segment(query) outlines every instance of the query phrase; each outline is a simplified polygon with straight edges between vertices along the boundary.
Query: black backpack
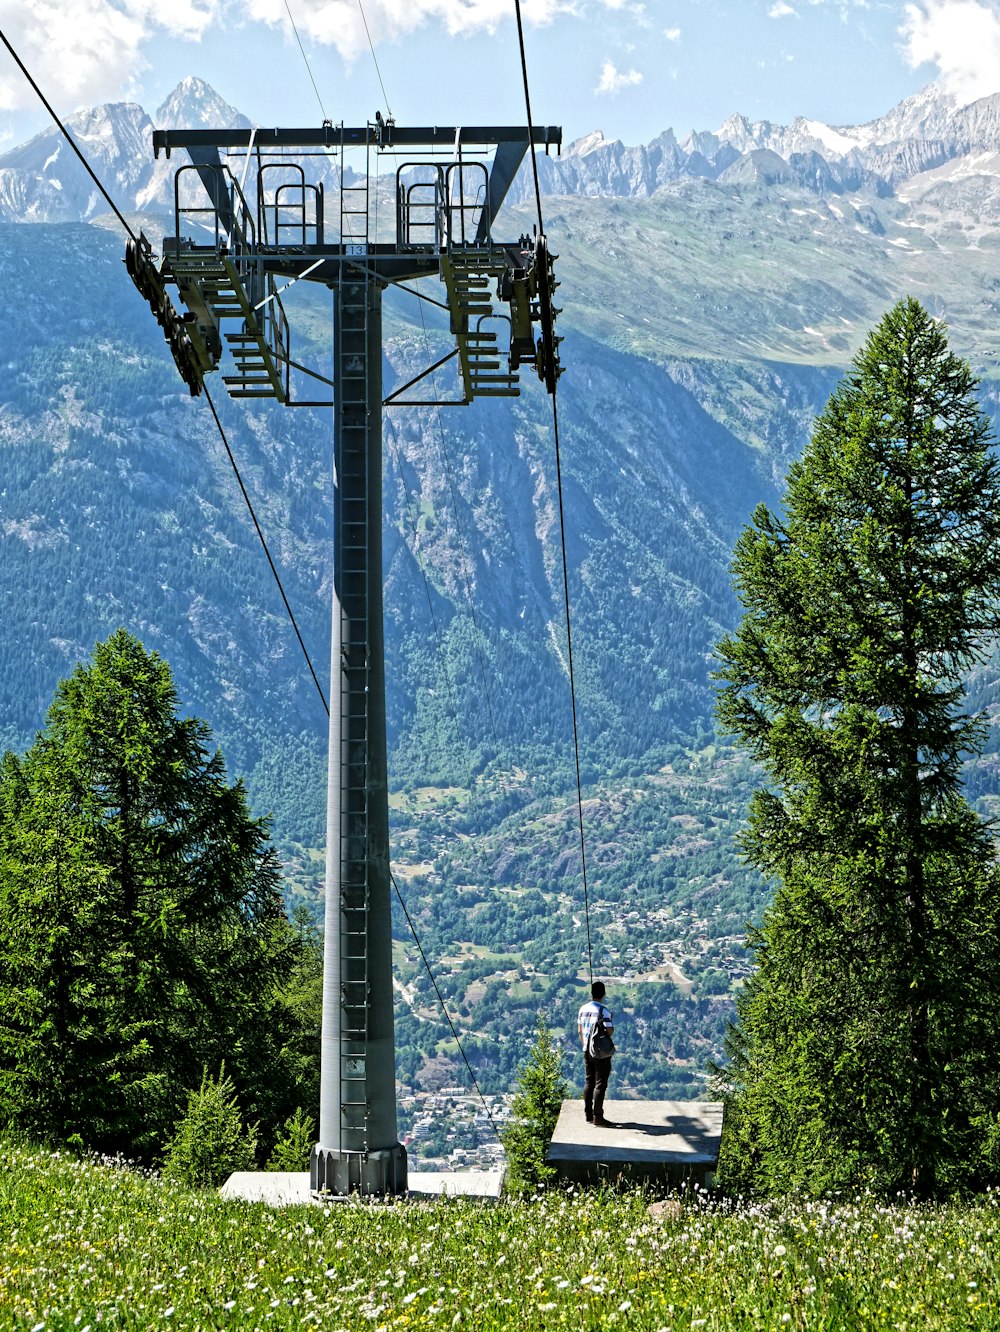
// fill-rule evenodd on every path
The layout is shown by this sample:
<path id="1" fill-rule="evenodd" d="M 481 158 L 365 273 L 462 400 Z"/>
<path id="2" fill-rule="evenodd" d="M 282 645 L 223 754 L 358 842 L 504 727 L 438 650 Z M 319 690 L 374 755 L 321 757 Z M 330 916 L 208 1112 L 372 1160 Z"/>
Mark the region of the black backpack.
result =
<path id="1" fill-rule="evenodd" d="M 586 1051 L 591 1058 L 599 1061 L 611 1059 L 616 1049 L 614 1042 L 603 1017 L 603 1007 L 598 1004 L 598 1012 L 588 1037 Z"/>

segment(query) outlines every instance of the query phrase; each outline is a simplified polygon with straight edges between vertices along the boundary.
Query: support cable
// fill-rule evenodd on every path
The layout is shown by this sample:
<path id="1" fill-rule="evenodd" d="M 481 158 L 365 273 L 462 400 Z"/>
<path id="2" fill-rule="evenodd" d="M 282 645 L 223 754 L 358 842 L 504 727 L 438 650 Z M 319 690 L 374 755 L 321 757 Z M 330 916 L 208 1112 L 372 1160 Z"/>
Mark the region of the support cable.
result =
<path id="1" fill-rule="evenodd" d="M 537 159 L 532 131 L 533 127 L 525 46 L 520 0 L 514 0 L 523 83 L 529 136 L 539 232 L 544 234 L 540 188 L 537 164 Z"/>
<path id="2" fill-rule="evenodd" d="M 207 385 L 203 383 L 203 390 L 221 439 L 258 537 L 310 673 L 323 704 L 325 710 L 329 716 L 329 705 L 315 670 L 267 543 L 239 469 L 220 418 Z"/>
<path id="3" fill-rule="evenodd" d="M 566 621 L 567 652 L 577 793 L 577 805 L 589 977 L 593 984 L 593 953 L 591 935 L 588 882 L 584 825 L 578 718 L 573 654 L 561 458 L 556 387 L 554 382 L 551 396 L 557 487 L 564 601 Z M 540 186 L 534 137 L 526 56 L 520 0 L 514 0 L 524 91 L 539 232 L 544 235 L 544 228 Z"/>
<path id="4" fill-rule="evenodd" d="M 0 29 L 0 39 L 79 160 L 101 194 L 131 239 L 137 243 L 139 238 L 91 167 L 87 159 L 62 121 L 49 102 L 15 50 L 4 32 Z"/>
<path id="5" fill-rule="evenodd" d="M 326 711 L 329 711 L 325 695 L 313 665 L 251 501 L 208 387 L 203 381 L 204 393 L 228 458 L 248 510 L 308 668 Z M 0 30 L 0 38 L 94 183 L 131 239 L 138 243 L 138 237 L 71 135 L 12 46 L 5 33 Z"/>
<path id="6" fill-rule="evenodd" d="M 362 19 L 369 45 L 372 58 L 382 93 L 388 118 L 392 120 L 392 113 L 374 48 L 362 0 L 358 0 L 358 6 Z"/>
<path id="7" fill-rule="evenodd" d="M 593 952 L 592 948 L 584 825 L 579 737 L 571 626 L 562 478 L 561 471 L 559 433 L 555 399 L 553 394 L 553 427 L 554 433 L 564 599 L 567 629 L 567 653 L 570 688 L 575 767 L 577 790 L 577 807 L 588 959 L 589 979 L 593 984 Z"/>
<path id="8" fill-rule="evenodd" d="M 502 1141 L 500 1133 L 490 1111 L 489 1106 L 477 1080 L 448 1009 L 429 964 L 395 878 L 390 867 L 390 877 L 399 902 L 411 932 L 415 940 L 426 970 L 431 980 L 437 998 L 466 1066 L 473 1084 L 481 1100 L 492 1130 L 498 1141 Z"/>
<path id="9" fill-rule="evenodd" d="M 319 105 L 324 123 L 328 119 L 322 99 L 312 71 L 310 63 L 302 42 L 289 5 L 288 0 L 284 0 L 284 6 L 301 54 L 310 80 Z"/>

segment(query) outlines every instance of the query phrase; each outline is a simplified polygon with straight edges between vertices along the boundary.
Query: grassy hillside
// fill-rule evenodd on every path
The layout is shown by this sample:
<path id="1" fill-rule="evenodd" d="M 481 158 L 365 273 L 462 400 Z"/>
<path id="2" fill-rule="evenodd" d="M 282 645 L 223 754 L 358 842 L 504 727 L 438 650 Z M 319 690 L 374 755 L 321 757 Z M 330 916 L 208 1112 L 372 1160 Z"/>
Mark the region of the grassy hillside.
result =
<path id="1" fill-rule="evenodd" d="M 990 1328 L 1000 1319 L 1000 1214 L 991 1200 L 965 1208 L 886 1207 L 865 1199 L 733 1209 L 699 1196 L 672 1212 L 652 1217 L 641 1195 L 553 1192 L 525 1204 L 488 1205 L 451 1201 L 275 1210 L 187 1191 L 117 1167 L 87 1163 L 9 1145 L 0 1146 L 0 1215 L 5 1242 L 0 1255 L 0 1326 L 46 1332 L 167 1327 L 188 1329 L 349 1328 L 601 1329 L 758 1329 Z"/>

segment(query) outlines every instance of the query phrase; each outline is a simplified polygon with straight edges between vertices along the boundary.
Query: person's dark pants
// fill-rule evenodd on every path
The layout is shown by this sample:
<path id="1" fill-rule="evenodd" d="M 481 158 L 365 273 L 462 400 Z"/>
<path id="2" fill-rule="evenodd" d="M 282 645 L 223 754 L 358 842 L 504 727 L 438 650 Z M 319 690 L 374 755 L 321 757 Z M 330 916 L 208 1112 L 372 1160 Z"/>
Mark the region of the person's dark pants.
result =
<path id="1" fill-rule="evenodd" d="M 612 1059 L 596 1060 L 584 1052 L 585 1072 L 584 1097 L 585 1116 L 589 1120 L 603 1118 L 603 1107 L 609 1079 Z"/>

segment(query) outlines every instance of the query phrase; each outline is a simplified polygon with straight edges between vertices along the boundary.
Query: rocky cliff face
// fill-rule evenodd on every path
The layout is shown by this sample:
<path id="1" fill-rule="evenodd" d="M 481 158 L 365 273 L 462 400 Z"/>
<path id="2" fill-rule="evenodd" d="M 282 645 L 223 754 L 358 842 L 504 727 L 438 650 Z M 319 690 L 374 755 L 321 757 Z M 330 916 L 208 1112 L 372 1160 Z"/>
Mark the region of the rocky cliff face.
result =
<path id="1" fill-rule="evenodd" d="M 85 221 L 108 210 L 105 202 L 61 133 L 54 127 L 0 158 L 0 215 L 4 220 L 39 222 Z M 66 123 L 100 179 L 112 195 L 130 208 L 151 169 L 151 121 L 142 108 L 134 104 L 124 103 L 99 106 L 70 117 Z"/>

